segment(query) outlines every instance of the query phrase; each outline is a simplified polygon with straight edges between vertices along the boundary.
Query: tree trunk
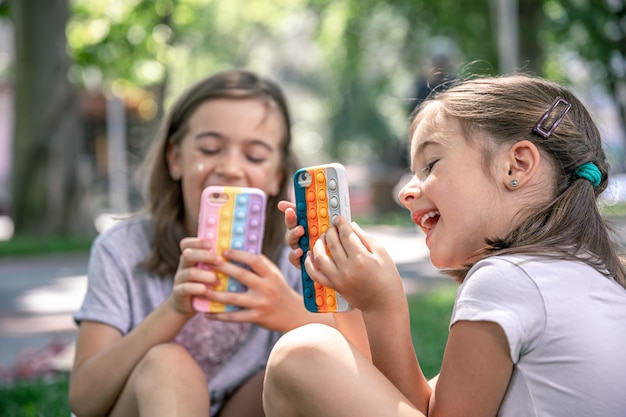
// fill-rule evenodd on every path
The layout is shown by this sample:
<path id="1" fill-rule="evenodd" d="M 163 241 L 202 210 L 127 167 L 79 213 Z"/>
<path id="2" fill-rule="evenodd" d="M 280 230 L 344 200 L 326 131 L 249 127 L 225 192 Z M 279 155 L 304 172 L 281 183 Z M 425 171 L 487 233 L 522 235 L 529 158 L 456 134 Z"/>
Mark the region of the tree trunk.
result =
<path id="1" fill-rule="evenodd" d="M 80 184 L 88 176 L 81 172 L 81 161 L 83 143 L 76 94 L 68 79 L 69 59 L 66 50 L 65 30 L 69 15 L 69 0 L 18 0 L 11 3 L 12 20 L 15 28 L 15 124 L 11 214 L 13 218 L 16 236 L 88 236 L 94 233 L 93 223 L 85 206 L 86 188 Z"/>
<path id="2" fill-rule="evenodd" d="M 541 74 L 543 62 L 542 53 L 543 53 L 538 36 L 538 28 L 542 27 L 543 21 L 542 4 L 534 0 L 519 0 L 519 4 L 520 56 L 520 66 L 523 71 Z"/>

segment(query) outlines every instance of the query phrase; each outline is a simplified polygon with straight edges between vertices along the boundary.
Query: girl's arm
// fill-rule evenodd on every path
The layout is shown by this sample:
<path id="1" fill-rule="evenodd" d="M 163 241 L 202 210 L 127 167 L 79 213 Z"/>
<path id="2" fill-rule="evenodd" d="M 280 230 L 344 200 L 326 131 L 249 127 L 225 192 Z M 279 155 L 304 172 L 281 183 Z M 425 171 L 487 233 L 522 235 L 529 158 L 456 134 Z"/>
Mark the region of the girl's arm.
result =
<path id="1" fill-rule="evenodd" d="M 181 242 L 182 255 L 174 280 L 173 290 L 169 297 L 146 317 L 143 321 L 126 335 L 122 335 L 120 331 L 109 325 L 92 321 L 82 321 L 79 331 L 75 358 L 70 380 L 69 395 L 72 410 L 79 415 L 104 415 L 113 407 L 127 379 L 146 352 L 160 344 L 170 342 L 189 319 L 196 313 L 191 304 L 191 297 L 206 294 L 206 285 L 216 284 L 215 273 L 194 267 L 200 262 L 213 263 L 215 256 L 209 252 L 207 244 L 196 238 L 187 238 Z"/>
<path id="2" fill-rule="evenodd" d="M 106 415 L 115 403 L 127 379 L 137 364 L 149 349 L 162 343 L 170 342 L 186 322 L 189 317 L 176 311 L 166 302 L 157 307 L 143 322 L 124 336 L 116 329 L 106 324 L 90 321 L 82 321 L 79 331 L 76 348 L 76 355 L 70 379 L 69 399 L 71 407 L 77 416 Z"/>
<path id="3" fill-rule="evenodd" d="M 349 303 L 362 309 L 374 365 L 425 415 L 436 416 L 496 416 L 512 375 L 513 366 L 505 333 L 496 323 L 460 321 L 451 327 L 440 374 L 430 385 L 423 375 L 414 352 L 410 329 L 408 305 L 397 269 L 386 251 L 356 225 L 352 226 L 343 218 L 336 222 L 337 230 L 330 229 L 326 234 L 325 241 L 314 248 L 313 256 L 305 265 L 313 279 L 340 292 Z M 326 246 L 330 251 L 332 258 L 326 255 Z"/>
<path id="4" fill-rule="evenodd" d="M 512 375 L 513 368 L 506 336 L 501 327 L 496 323 L 483 321 L 459 321 L 452 325 L 446 346 L 441 371 L 438 377 L 430 403 L 429 415 L 446 416 L 496 416 Z"/>
<path id="5" fill-rule="evenodd" d="M 308 256 L 305 265 L 312 279 L 341 293 L 350 304 L 361 310 L 367 332 L 373 363 L 416 407 L 426 414 L 431 391 L 418 363 L 412 342 L 409 319 L 408 305 L 402 282 L 394 262 L 386 251 L 379 244 L 369 237 L 356 225 L 351 225 L 345 218 L 337 218 L 335 222 L 336 228 L 329 229 L 323 239 L 318 240 L 313 250 L 312 256 Z M 326 254 L 327 247 L 333 257 Z"/>

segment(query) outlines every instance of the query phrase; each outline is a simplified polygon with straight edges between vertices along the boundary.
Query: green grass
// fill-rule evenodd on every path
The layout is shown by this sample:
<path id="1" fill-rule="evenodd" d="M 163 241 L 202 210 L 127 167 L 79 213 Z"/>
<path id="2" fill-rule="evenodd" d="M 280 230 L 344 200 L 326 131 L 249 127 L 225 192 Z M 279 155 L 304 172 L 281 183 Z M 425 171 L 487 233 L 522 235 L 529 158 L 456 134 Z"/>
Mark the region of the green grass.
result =
<path id="1" fill-rule="evenodd" d="M 0 416 L 15 417 L 70 417 L 70 410 L 68 402 L 68 376 L 63 376 L 51 381 L 35 381 L 21 382 L 9 387 L 0 387 Z"/>
<path id="2" fill-rule="evenodd" d="M 447 338 L 450 317 L 457 287 L 453 282 L 442 286 L 430 292 L 408 296 L 411 321 L 411 329 L 414 347 L 422 369 L 426 377 L 430 379 L 439 373 L 440 367 Z"/>
<path id="3" fill-rule="evenodd" d="M 406 226 L 415 227 L 411 219 L 409 211 L 403 210 L 398 210 L 386 213 L 380 217 L 372 216 L 353 216 L 352 220 L 356 222 L 361 226 L 381 225 L 398 226 Z"/>
<path id="4" fill-rule="evenodd" d="M 448 326 L 456 285 L 452 284 L 443 286 L 428 293 L 408 296 L 411 318 L 411 326 L 415 350 L 425 375 L 430 378 L 438 374 L 448 331 Z M 0 416 L 23 417 L 69 417 L 70 411 L 67 397 L 68 389 L 68 376 L 63 376 L 51 381 L 30 381 L 20 382 L 10 387 L 0 387 Z"/>
<path id="5" fill-rule="evenodd" d="M 29 255 L 55 253 L 77 251 L 88 251 L 94 238 L 81 238 L 83 239 L 65 237 L 61 237 L 45 239 L 39 239 L 31 237 L 15 237 L 10 240 L 4 241 L 0 241 L 0 257 L 4 257 L 20 255 Z"/>

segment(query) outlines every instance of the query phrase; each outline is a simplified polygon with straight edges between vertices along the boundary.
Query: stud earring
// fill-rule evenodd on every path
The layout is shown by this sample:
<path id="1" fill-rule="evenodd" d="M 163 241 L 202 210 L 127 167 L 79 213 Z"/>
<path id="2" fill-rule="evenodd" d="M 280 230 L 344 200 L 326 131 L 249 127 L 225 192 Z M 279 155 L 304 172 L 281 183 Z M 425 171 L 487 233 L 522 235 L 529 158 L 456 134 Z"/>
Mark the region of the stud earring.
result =
<path id="1" fill-rule="evenodd" d="M 518 179 L 512 179 L 510 182 L 510 186 L 514 188 L 518 186 L 519 184 L 519 183 Z"/>
<path id="2" fill-rule="evenodd" d="M 170 173 L 170 175 L 171 179 L 175 181 L 179 181 L 181 178 L 181 176 L 179 172 L 178 171 L 174 171 Z"/>

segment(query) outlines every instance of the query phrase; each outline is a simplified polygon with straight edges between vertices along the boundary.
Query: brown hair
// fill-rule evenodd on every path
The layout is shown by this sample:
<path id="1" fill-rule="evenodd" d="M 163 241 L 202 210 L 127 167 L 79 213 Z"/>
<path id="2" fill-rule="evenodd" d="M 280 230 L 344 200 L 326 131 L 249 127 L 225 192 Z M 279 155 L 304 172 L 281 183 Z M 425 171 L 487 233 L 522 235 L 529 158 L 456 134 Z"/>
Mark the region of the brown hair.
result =
<path id="1" fill-rule="evenodd" d="M 284 122 L 284 134 L 281 145 L 281 161 L 283 176 L 278 195 L 268 197 L 263 253 L 277 263 L 284 246 L 285 227 L 283 218 L 277 207 L 277 202 L 288 198 L 288 182 L 297 165 L 291 149 L 291 122 L 287 102 L 279 86 L 275 83 L 246 70 L 233 69 L 218 73 L 202 80 L 191 86 L 174 104 L 164 119 L 157 133 L 143 168 L 148 175 L 146 209 L 152 216 L 154 231 L 151 253 L 141 266 L 161 276 L 173 275 L 176 271 L 181 253 L 179 243 L 186 234 L 184 223 L 185 210 L 181 182 L 170 179 L 166 157 L 166 151 L 169 143 L 176 144 L 180 143 L 187 132 L 189 119 L 200 105 L 209 100 L 220 99 L 259 99 L 264 101 L 267 106 L 275 105 L 283 116 Z"/>
<path id="2" fill-rule="evenodd" d="M 522 74 L 477 78 L 463 81 L 440 93 L 434 95 L 416 109 L 411 128 L 411 138 L 419 120 L 419 112 L 434 99 L 440 104 L 440 111 L 460 121 L 467 140 L 489 137 L 493 143 L 483 143 L 485 162 L 489 161 L 493 147 L 525 140 L 531 141 L 551 162 L 555 178 L 551 194 L 540 206 L 524 207 L 520 223 L 506 236 L 487 237 L 485 249 L 480 252 L 483 257 L 505 254 L 545 255 L 560 259 L 581 260 L 626 287 L 626 271 L 620 259 L 617 245 L 612 241 L 609 229 L 598 209 L 596 198 L 607 188 L 609 168 L 602 145 L 600 134 L 590 114 L 579 100 L 565 87 L 538 77 Z M 547 139 L 533 132 L 534 127 L 558 97 L 565 99 L 572 106 L 554 132 Z M 588 162 L 594 163 L 601 173 L 600 183 L 595 187 L 589 180 L 574 176 L 575 169 Z M 473 263 L 461 268 L 444 271 L 462 281 Z"/>

